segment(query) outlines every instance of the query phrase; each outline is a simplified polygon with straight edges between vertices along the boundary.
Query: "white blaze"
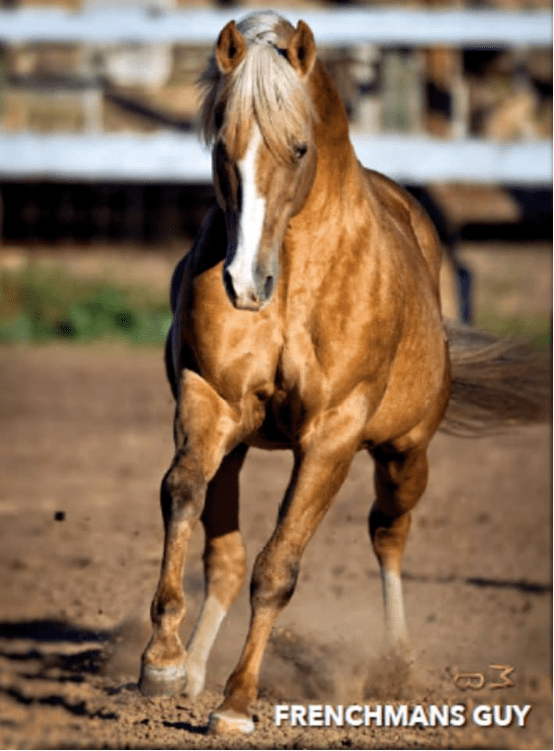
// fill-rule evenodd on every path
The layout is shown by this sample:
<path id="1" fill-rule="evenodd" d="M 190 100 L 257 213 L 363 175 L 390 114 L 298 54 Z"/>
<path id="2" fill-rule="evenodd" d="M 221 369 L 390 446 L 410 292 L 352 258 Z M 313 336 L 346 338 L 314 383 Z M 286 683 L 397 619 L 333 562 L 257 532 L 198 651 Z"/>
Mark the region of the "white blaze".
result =
<path id="1" fill-rule="evenodd" d="M 243 158 L 237 164 L 240 176 L 242 189 L 242 203 L 238 229 L 237 246 L 234 258 L 228 269 L 232 279 L 235 293 L 239 299 L 244 295 L 255 292 L 254 268 L 257 253 L 262 234 L 266 202 L 264 198 L 259 196 L 256 184 L 256 165 L 258 152 L 262 138 L 257 124 L 253 123 L 250 143 Z"/>

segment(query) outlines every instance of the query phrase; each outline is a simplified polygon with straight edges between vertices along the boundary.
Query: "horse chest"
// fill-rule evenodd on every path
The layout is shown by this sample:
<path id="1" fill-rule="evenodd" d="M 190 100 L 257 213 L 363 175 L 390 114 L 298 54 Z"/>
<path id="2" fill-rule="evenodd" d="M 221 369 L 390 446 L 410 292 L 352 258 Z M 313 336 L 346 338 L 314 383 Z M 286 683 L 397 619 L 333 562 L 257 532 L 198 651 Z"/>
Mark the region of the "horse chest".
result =
<path id="1" fill-rule="evenodd" d="M 291 325 L 286 328 L 282 346 L 279 356 L 276 384 L 284 393 L 310 401 L 320 395 L 326 379 L 318 355 L 318 347 L 307 327 L 303 325 Z"/>
<path id="2" fill-rule="evenodd" d="M 247 443 L 264 448 L 277 448 L 290 447 L 301 431 L 303 425 L 311 415 L 325 405 L 325 381 L 314 355 L 313 348 L 308 340 L 301 339 L 282 343 L 274 360 L 266 371 L 268 377 L 263 420 L 256 431 L 248 439 Z M 265 343 L 260 342 L 261 350 L 258 354 L 257 363 L 264 359 L 263 350 L 267 345 L 267 339 Z M 258 387 L 255 391 L 261 397 L 261 391 Z"/>

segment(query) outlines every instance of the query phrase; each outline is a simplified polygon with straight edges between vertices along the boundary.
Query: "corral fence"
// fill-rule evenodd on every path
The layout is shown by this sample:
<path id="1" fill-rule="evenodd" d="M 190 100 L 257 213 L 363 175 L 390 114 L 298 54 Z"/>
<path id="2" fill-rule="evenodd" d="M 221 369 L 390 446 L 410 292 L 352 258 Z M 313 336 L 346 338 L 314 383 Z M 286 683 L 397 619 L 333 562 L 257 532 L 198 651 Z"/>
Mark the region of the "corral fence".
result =
<path id="1" fill-rule="evenodd" d="M 176 10 L 161 1 L 148 7 L 98 7 L 90 0 L 81 11 L 32 8 L 0 11 L 0 43 L 5 50 L 33 46 L 78 44 L 83 51 L 78 75 L 56 82 L 21 76 L 15 83 L 31 97 L 73 98 L 83 105 L 83 126 L 80 133 L 0 132 L 0 184 L 4 206 L 4 234 L 14 239 L 67 237 L 90 238 L 166 239 L 169 232 L 187 231 L 181 210 L 195 195 L 208 196 L 211 178 L 210 157 L 191 130 L 191 123 L 159 120 L 160 127 L 150 134 L 102 132 L 102 108 L 107 95 L 105 80 L 111 74 L 130 81 L 138 74 L 146 85 L 156 85 L 156 75 L 164 77 L 167 66 L 167 51 L 173 44 L 200 50 L 211 46 L 222 26 L 229 20 L 253 9 L 205 10 Z M 419 186 L 439 182 L 489 183 L 543 190 L 551 185 L 551 139 L 525 137 L 510 141 L 472 137 L 463 71 L 455 67 L 449 82 L 446 137 L 438 138 L 426 133 L 422 118 L 425 87 L 422 51 L 438 45 L 444 50 L 478 50 L 550 48 L 552 44 L 552 14 L 544 11 L 370 9 L 295 12 L 288 9 L 283 13 L 295 23 L 299 14 L 312 28 L 321 50 L 348 50 L 357 72 L 356 106 L 358 119 L 352 139 L 361 162 L 407 185 Z M 387 116 L 396 132 L 382 132 L 381 125 Z M 385 67 L 379 55 L 392 52 Z M 102 57 L 104 68 L 98 68 L 98 59 Z"/>

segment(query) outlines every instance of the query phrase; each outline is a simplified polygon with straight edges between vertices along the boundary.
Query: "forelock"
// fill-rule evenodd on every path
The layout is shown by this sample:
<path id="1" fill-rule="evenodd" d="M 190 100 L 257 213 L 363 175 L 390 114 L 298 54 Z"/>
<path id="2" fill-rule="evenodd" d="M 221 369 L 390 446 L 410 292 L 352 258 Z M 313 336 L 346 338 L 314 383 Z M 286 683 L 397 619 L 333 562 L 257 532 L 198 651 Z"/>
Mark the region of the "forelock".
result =
<path id="1" fill-rule="evenodd" d="M 287 37 L 294 31 L 294 27 L 283 17 L 273 11 L 265 11 L 263 12 L 250 14 L 245 17 L 237 24 L 237 28 L 243 35 L 248 44 L 255 43 L 266 43 L 277 47 L 284 44 L 288 41 Z"/>
<path id="2" fill-rule="evenodd" d="M 201 111 L 201 131 L 206 143 L 211 144 L 218 133 L 217 110 L 225 106 L 225 116 L 223 129 L 226 142 L 239 152 L 243 150 L 253 119 L 257 122 L 265 142 L 272 152 L 282 160 L 290 161 L 296 144 L 309 138 L 315 112 L 307 87 L 287 60 L 284 52 L 287 42 L 294 30 L 290 23 L 272 11 L 248 15 L 236 25 L 247 41 L 248 51 L 244 59 L 230 75 L 225 77 L 219 72 L 213 54 L 200 82 L 204 89 L 204 95 Z"/>

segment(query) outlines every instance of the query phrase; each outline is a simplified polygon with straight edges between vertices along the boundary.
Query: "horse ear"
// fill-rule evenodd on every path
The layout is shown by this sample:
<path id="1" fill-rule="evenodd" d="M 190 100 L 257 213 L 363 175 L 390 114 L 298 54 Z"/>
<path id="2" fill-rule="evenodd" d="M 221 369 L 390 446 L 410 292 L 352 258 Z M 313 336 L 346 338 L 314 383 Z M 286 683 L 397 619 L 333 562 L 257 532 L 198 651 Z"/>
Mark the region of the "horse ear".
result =
<path id="1" fill-rule="evenodd" d="M 315 62 L 316 56 L 316 50 L 315 41 L 311 29 L 304 21 L 300 20 L 287 46 L 287 58 L 292 65 L 301 77 L 306 77 L 311 71 Z"/>
<path id="2" fill-rule="evenodd" d="M 234 70 L 245 57 L 247 48 L 244 38 L 237 28 L 234 20 L 228 23 L 223 29 L 220 34 L 217 41 L 215 51 L 215 58 L 219 68 L 222 73 L 227 74 Z"/>

